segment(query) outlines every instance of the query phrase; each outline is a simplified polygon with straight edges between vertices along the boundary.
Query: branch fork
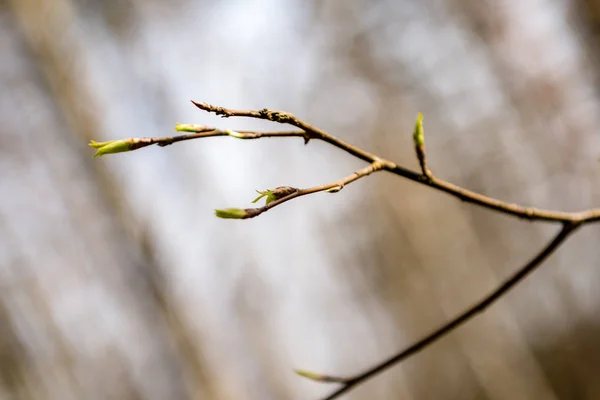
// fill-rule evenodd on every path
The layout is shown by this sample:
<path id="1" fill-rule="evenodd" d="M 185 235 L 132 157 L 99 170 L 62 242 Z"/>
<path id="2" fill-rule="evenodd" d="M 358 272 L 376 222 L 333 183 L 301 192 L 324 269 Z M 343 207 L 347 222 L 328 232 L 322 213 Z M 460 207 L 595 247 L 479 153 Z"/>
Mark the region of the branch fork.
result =
<path id="1" fill-rule="evenodd" d="M 271 121 L 292 126 L 299 130 L 262 132 L 256 131 L 233 131 L 191 124 L 177 124 L 176 131 L 185 133 L 181 135 L 158 138 L 135 138 L 104 142 L 91 142 L 90 146 L 96 149 L 95 156 L 131 151 L 155 144 L 162 147 L 182 141 L 219 136 L 228 136 L 244 140 L 271 137 L 302 137 L 306 145 L 311 139 L 322 140 L 361 160 L 368 162 L 367 166 L 338 181 L 304 189 L 287 186 L 281 186 L 271 190 L 257 191 L 259 195 L 253 203 L 265 198 L 265 205 L 255 208 L 227 208 L 214 211 L 218 217 L 230 219 L 246 219 L 253 218 L 286 202 L 303 196 L 322 192 L 337 193 L 347 185 L 376 172 L 385 171 L 427 186 L 473 204 L 504 214 L 531 221 L 558 223 L 563 227 L 550 242 L 526 263 L 494 290 L 458 315 L 403 350 L 353 376 L 345 378 L 299 370 L 295 372 L 306 378 L 320 382 L 336 383 L 341 386 L 325 400 L 333 400 L 360 384 L 422 350 L 429 345 L 440 339 L 485 310 L 534 271 L 572 234 L 582 226 L 600 221 L 600 208 L 571 212 L 545 210 L 509 203 L 467 190 L 435 177 L 427 166 L 422 113 L 418 114 L 413 133 L 414 148 L 420 168 L 419 172 L 405 168 L 343 141 L 336 137 L 299 119 L 291 113 L 266 109 L 256 111 L 227 109 L 201 102 L 191 101 L 199 109 L 227 118 L 232 117 L 245 117 Z"/>

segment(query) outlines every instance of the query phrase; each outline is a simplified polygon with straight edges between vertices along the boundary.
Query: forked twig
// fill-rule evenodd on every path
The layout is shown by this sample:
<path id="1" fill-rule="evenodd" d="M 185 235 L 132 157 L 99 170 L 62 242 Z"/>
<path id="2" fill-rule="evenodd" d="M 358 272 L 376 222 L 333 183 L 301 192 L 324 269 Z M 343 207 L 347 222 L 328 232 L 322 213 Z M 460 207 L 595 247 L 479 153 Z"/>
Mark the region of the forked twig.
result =
<path id="1" fill-rule="evenodd" d="M 331 144 L 362 160 L 371 163 L 377 161 L 382 163 L 385 170 L 392 173 L 439 190 L 465 201 L 490 209 L 521 218 L 532 220 L 560 223 L 569 222 L 577 222 L 586 223 L 600 220 L 600 208 L 593 209 L 577 212 L 566 212 L 540 209 L 531 207 L 525 207 L 491 198 L 457 186 L 428 174 L 416 172 L 398 165 L 343 141 L 307 123 L 300 120 L 292 114 L 285 112 L 265 109 L 256 111 L 248 110 L 237 110 L 214 106 L 204 103 L 193 101 L 191 102 L 202 110 L 215 113 L 225 118 L 232 117 L 247 117 L 272 121 L 291 125 L 301 129 L 308 133 L 312 139 L 319 139 Z M 414 147 L 418 147 L 417 142 Z"/>
<path id="2" fill-rule="evenodd" d="M 205 111 L 214 113 L 223 117 L 246 117 L 272 121 L 297 127 L 300 131 L 282 131 L 268 132 L 223 130 L 216 128 L 197 125 L 177 125 L 176 130 L 188 133 L 182 135 L 159 138 L 136 138 L 99 143 L 93 142 L 89 145 L 97 149 L 96 155 L 100 155 L 134 150 L 154 144 L 165 146 L 182 141 L 215 136 L 230 136 L 241 139 L 255 139 L 267 137 L 302 137 L 307 144 L 311 139 L 322 140 L 364 161 L 369 162 L 368 166 L 336 182 L 305 189 L 283 186 L 270 190 L 262 191 L 256 201 L 266 196 L 266 205 L 257 208 L 216 210 L 217 216 L 225 218 L 245 219 L 255 217 L 277 206 L 295 198 L 324 191 L 337 192 L 346 185 L 377 171 L 385 171 L 428 186 L 470 203 L 508 215 L 533 221 L 560 223 L 563 229 L 533 258 L 493 291 L 453 319 L 444 324 L 405 349 L 353 376 L 345 378 L 303 371 L 295 371 L 300 375 L 319 382 L 340 383 L 341 387 L 326 398 L 326 400 L 334 399 L 365 381 L 418 352 L 441 338 L 486 309 L 519 283 L 539 266 L 578 228 L 583 225 L 600 221 L 600 208 L 592 209 L 577 212 L 566 212 L 526 207 L 501 201 L 460 187 L 435 177 L 427 167 L 422 119 L 422 115 L 418 115 L 413 137 L 416 155 L 421 169 L 420 173 L 400 166 L 341 140 L 320 129 L 309 124 L 286 112 L 265 109 L 259 110 L 236 110 L 213 106 L 206 103 L 192 101 L 195 106 Z"/>
<path id="3" fill-rule="evenodd" d="M 307 195 L 325 191 L 331 193 L 337 193 L 347 185 L 359 179 L 367 176 L 383 169 L 383 165 L 378 162 L 374 162 L 368 166 L 355 172 L 351 175 L 332 183 L 322 185 L 304 189 L 299 189 L 288 186 L 279 187 L 272 190 L 266 191 L 267 201 L 264 206 L 257 208 L 251 208 L 243 209 L 233 208 L 216 210 L 216 215 L 222 218 L 241 219 L 246 219 L 253 218 L 279 205 L 296 198 Z"/>

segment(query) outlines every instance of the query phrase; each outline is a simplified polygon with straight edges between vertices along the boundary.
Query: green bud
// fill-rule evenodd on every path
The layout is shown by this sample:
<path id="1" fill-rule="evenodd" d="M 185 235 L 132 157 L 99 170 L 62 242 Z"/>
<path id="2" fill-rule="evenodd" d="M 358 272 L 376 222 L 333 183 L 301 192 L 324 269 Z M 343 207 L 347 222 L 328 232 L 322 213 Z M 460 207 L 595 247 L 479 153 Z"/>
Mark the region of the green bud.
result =
<path id="1" fill-rule="evenodd" d="M 293 187 L 287 186 L 281 186 L 271 190 L 260 191 L 256 190 L 256 191 L 261 196 L 259 196 L 251 202 L 255 203 L 261 199 L 261 198 L 266 197 L 266 201 L 265 205 L 267 205 L 274 201 L 278 200 L 289 195 L 299 190 Z"/>
<path id="2" fill-rule="evenodd" d="M 314 373 L 312 372 L 301 370 L 295 370 L 294 372 L 299 375 L 306 378 L 317 381 L 321 381 L 322 380 L 322 376 L 319 374 Z"/>
<path id="3" fill-rule="evenodd" d="M 183 124 L 177 123 L 175 129 L 176 131 L 181 132 L 201 132 L 206 129 L 204 126 L 195 124 Z"/>
<path id="4" fill-rule="evenodd" d="M 295 373 L 303 377 L 316 381 L 320 382 L 337 383 L 342 383 L 346 382 L 346 379 L 342 378 L 325 375 L 315 373 L 307 371 L 301 370 L 294 370 Z"/>
<path id="5" fill-rule="evenodd" d="M 91 140 L 89 146 L 97 150 L 93 157 L 101 156 L 106 154 L 110 154 L 130 151 L 136 149 L 135 144 L 140 140 L 133 138 L 131 139 L 127 139 L 111 141 L 103 142 L 98 142 Z"/>
<path id="6" fill-rule="evenodd" d="M 417 119 L 415 125 L 413 137 L 415 147 L 420 147 L 424 146 L 424 140 L 423 119 L 423 115 L 420 113 L 417 114 Z"/>
<path id="7" fill-rule="evenodd" d="M 248 217 L 249 216 L 247 211 L 243 209 L 235 208 L 229 208 L 225 209 L 219 209 L 215 210 L 215 215 L 220 218 L 231 219 L 243 219 Z"/>

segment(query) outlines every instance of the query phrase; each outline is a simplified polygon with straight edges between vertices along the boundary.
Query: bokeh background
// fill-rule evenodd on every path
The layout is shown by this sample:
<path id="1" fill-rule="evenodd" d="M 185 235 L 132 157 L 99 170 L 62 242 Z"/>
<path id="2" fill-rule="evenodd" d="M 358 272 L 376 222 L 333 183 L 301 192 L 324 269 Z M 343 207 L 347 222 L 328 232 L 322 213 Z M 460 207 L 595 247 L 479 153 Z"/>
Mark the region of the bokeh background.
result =
<path id="1" fill-rule="evenodd" d="M 255 190 L 284 185 L 307 187 L 334 181 L 363 166 L 362 162 L 316 140 L 304 146 L 301 139 L 241 140 L 212 138 L 94 159 L 88 141 L 171 135 L 176 121 L 237 129 L 281 129 L 266 122 L 218 118 L 194 108 L 190 98 L 230 108 L 287 110 L 345 140 L 417 170 L 411 135 L 416 112 L 424 112 L 429 165 L 437 176 L 484 194 L 519 204 L 573 211 L 600 205 L 600 85 L 600 0 L 577 0 L 199 1 L 187 0 L 0 0 L 0 399 L 317 399 L 335 388 L 295 376 L 295 368 L 340 375 L 353 374 L 413 342 L 485 294 L 539 250 L 559 226 L 522 221 L 480 209 L 384 172 L 357 182 L 337 194 L 319 194 L 296 200 L 249 221 L 220 220 L 212 215 L 215 208 L 250 206 Z M 422 352 L 349 393 L 346 399 L 600 399 L 600 228 L 590 225 L 573 236 L 541 269 L 485 313 Z"/>

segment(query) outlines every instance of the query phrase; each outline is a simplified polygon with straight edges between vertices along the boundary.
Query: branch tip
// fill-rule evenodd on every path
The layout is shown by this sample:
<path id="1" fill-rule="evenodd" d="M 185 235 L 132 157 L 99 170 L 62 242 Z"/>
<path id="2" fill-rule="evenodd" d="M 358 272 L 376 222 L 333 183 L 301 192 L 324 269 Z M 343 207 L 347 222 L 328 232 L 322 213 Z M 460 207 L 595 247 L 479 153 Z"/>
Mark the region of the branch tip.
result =
<path id="1" fill-rule="evenodd" d="M 112 154 L 131 151 L 148 145 L 153 144 L 152 139 L 146 138 L 128 138 L 130 139 L 125 139 L 102 142 L 97 142 L 91 139 L 88 145 L 97 150 L 92 157 L 97 157 L 102 156 L 108 154 Z"/>
<path id="2" fill-rule="evenodd" d="M 296 374 L 303 377 L 314 381 L 328 383 L 346 383 L 347 379 L 343 378 L 319 374 L 308 371 L 302 370 L 293 370 Z"/>
<path id="3" fill-rule="evenodd" d="M 249 218 L 249 214 L 246 209 L 232 208 L 227 208 L 225 209 L 216 209 L 215 211 L 215 215 L 220 218 L 227 219 L 242 219 Z"/>

